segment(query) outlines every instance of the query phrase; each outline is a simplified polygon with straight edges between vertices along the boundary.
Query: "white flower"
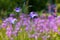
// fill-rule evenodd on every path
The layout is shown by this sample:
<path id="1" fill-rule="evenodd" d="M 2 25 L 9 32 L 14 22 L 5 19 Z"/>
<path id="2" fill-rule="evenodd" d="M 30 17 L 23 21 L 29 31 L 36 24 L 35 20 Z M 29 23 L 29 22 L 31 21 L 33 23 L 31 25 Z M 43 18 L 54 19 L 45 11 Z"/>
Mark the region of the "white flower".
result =
<path id="1" fill-rule="evenodd" d="M 15 23 L 17 20 L 18 19 L 13 19 L 12 22 L 12 24 L 16 24 Z"/>

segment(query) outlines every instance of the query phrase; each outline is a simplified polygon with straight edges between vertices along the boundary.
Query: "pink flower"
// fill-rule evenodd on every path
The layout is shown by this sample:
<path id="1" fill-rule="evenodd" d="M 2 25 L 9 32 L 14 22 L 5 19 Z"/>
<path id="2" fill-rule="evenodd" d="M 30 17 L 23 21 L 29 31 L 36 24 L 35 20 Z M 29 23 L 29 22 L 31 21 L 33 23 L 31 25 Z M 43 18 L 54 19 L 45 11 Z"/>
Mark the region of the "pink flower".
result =
<path id="1" fill-rule="evenodd" d="M 12 32 L 10 31 L 6 31 L 6 35 L 10 38 L 11 38 Z"/>

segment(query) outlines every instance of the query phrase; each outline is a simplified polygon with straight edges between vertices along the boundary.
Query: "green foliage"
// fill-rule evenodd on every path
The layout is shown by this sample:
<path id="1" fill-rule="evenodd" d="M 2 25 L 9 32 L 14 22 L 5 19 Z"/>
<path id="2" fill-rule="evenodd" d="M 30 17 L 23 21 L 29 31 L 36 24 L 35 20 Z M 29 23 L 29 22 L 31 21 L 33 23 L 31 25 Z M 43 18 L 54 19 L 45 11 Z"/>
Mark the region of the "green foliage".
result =
<path id="1" fill-rule="evenodd" d="M 22 0 L 0 0 L 0 12 L 1 18 L 3 15 L 3 17 L 8 15 L 13 12 L 14 12 L 14 8 L 20 6 L 18 7 L 22 7 L 24 1 Z"/>
<path id="2" fill-rule="evenodd" d="M 28 0 L 23 4 L 22 9 L 23 14 L 24 13 L 28 13 L 29 10 L 27 9 L 29 8 L 28 4 L 29 0 Z"/>
<path id="3" fill-rule="evenodd" d="M 56 0 L 58 4 L 59 2 L 60 4 L 60 0 Z"/>
<path id="4" fill-rule="evenodd" d="M 6 10 L 11 10 L 17 6 L 21 6 L 22 8 L 23 1 L 21 0 L 0 0 L 0 11 L 1 9 Z"/>
<path id="5" fill-rule="evenodd" d="M 0 13 L 2 10 L 4 14 L 5 13 L 4 15 L 7 15 L 14 11 L 14 8 L 17 7 L 21 7 L 22 8 L 22 12 L 27 13 L 29 13 L 29 11 L 40 11 L 46 8 L 46 3 L 49 1 L 47 0 L 0 0 Z M 32 7 L 29 7 L 29 5 L 32 5 Z M 25 1 L 25 5 L 24 3 Z M 6 14 L 5 12 L 6 10 Z M 0 14 L 1 16 L 1 12 Z M 3 15 L 3 14 L 2 13 L 2 15 Z"/>
<path id="6" fill-rule="evenodd" d="M 9 11 L 14 9 L 12 8 L 15 8 L 17 6 L 23 7 L 24 1 L 26 5 L 27 4 L 26 1 L 28 1 L 28 0 L 0 0 L 0 11 L 1 9 L 5 10 L 9 10 Z M 32 10 L 39 10 L 44 9 L 48 0 L 29 0 L 29 6 L 30 5 L 33 5 Z"/>
<path id="7" fill-rule="evenodd" d="M 46 2 L 47 4 L 48 0 L 29 0 L 29 5 L 33 5 L 32 6 L 30 9 L 30 10 L 39 11 L 45 8 L 46 6 Z M 32 9 L 31 10 L 31 8 L 32 8 Z"/>

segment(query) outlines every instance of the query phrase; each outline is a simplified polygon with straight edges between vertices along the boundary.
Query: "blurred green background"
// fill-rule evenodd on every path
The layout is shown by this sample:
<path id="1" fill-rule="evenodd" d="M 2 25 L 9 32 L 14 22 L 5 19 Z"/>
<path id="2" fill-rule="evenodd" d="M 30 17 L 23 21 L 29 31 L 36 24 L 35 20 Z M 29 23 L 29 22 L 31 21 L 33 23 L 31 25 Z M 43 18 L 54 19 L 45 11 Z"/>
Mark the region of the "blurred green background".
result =
<path id="1" fill-rule="evenodd" d="M 59 10 L 60 10 L 60 5 L 59 7 L 60 3 L 59 5 L 60 1 L 60 0 L 0 0 L 0 17 L 3 17 L 9 15 L 10 13 L 14 13 L 14 9 L 15 7 L 19 7 L 23 10 L 21 12 L 27 13 L 27 15 L 30 11 L 34 11 L 33 10 L 37 12 L 41 12 L 43 10 L 47 8 L 47 4 L 49 3 L 52 4 L 56 4 L 56 5 L 58 9 Z M 59 12 L 60 11 L 58 11 L 58 12 Z"/>

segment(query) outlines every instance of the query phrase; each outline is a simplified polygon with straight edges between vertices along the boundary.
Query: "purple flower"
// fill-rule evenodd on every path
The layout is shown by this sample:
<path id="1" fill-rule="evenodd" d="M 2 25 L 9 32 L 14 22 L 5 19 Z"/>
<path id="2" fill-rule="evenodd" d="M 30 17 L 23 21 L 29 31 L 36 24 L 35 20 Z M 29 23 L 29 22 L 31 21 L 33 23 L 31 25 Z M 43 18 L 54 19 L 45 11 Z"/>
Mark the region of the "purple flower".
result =
<path id="1" fill-rule="evenodd" d="M 53 30 L 54 32 L 58 32 L 58 28 L 55 24 L 53 27 Z"/>
<path id="2" fill-rule="evenodd" d="M 11 38 L 12 32 L 11 28 L 8 27 L 6 31 L 6 35 L 10 38 Z"/>
<path id="3" fill-rule="evenodd" d="M 11 38 L 11 31 L 7 31 L 6 33 L 9 38 Z"/>
<path id="4" fill-rule="evenodd" d="M 21 8 L 17 7 L 16 9 L 15 7 L 15 12 L 20 12 L 21 10 Z"/>
<path id="5" fill-rule="evenodd" d="M 10 17 L 14 17 L 16 15 L 14 14 L 10 14 Z"/>
<path id="6" fill-rule="evenodd" d="M 29 27 L 26 27 L 25 30 L 28 31 L 29 29 Z"/>
<path id="7" fill-rule="evenodd" d="M 7 23 L 2 23 L 1 27 L 2 25 L 2 28 L 6 28 L 7 27 Z"/>
<path id="8" fill-rule="evenodd" d="M 54 16 L 50 15 L 48 17 L 49 21 L 50 20 L 54 19 Z"/>
<path id="9" fill-rule="evenodd" d="M 20 28 L 21 27 L 16 27 L 15 29 L 17 32 Z"/>
<path id="10" fill-rule="evenodd" d="M 42 39 L 43 40 L 47 40 L 47 36 L 43 36 Z"/>
<path id="11" fill-rule="evenodd" d="M 12 23 L 13 17 L 10 17 L 5 20 L 5 21 L 11 23 Z"/>
<path id="12" fill-rule="evenodd" d="M 37 16 L 39 15 L 35 12 L 30 12 L 30 17 L 33 18 L 36 16 Z"/>
<path id="13" fill-rule="evenodd" d="M 27 15 L 23 14 L 20 15 L 20 20 L 16 23 L 16 25 L 14 25 L 15 27 L 13 28 L 12 24 L 11 23 L 12 23 L 12 20 L 17 20 L 14 18 L 13 17 L 10 17 L 3 21 L 2 26 L 3 28 L 6 28 L 6 33 L 8 37 L 11 38 L 11 35 L 17 36 L 18 33 L 20 31 L 21 32 L 23 31 L 22 25 L 24 27 L 24 30 L 27 32 L 27 34 L 29 34 L 28 36 L 34 38 L 37 40 L 39 36 L 40 37 L 40 34 L 43 40 L 47 40 L 47 38 L 49 38 L 50 37 L 49 33 L 52 31 L 52 32 L 58 32 L 59 33 L 59 31 L 58 31 L 58 25 L 60 25 L 60 17 L 59 18 L 57 17 L 57 19 L 50 15 L 49 15 L 48 19 L 42 19 L 39 17 L 37 19 L 32 19 L 31 21 L 29 17 L 27 17 Z M 6 27 L 7 25 L 8 27 Z M 57 25 L 57 24 L 59 24 Z M 32 34 L 30 35 L 30 34 Z M 44 35 L 44 34 L 46 34 Z M 14 29 L 14 30 L 13 29 Z M 42 35 L 41 34 L 42 34 Z"/>

